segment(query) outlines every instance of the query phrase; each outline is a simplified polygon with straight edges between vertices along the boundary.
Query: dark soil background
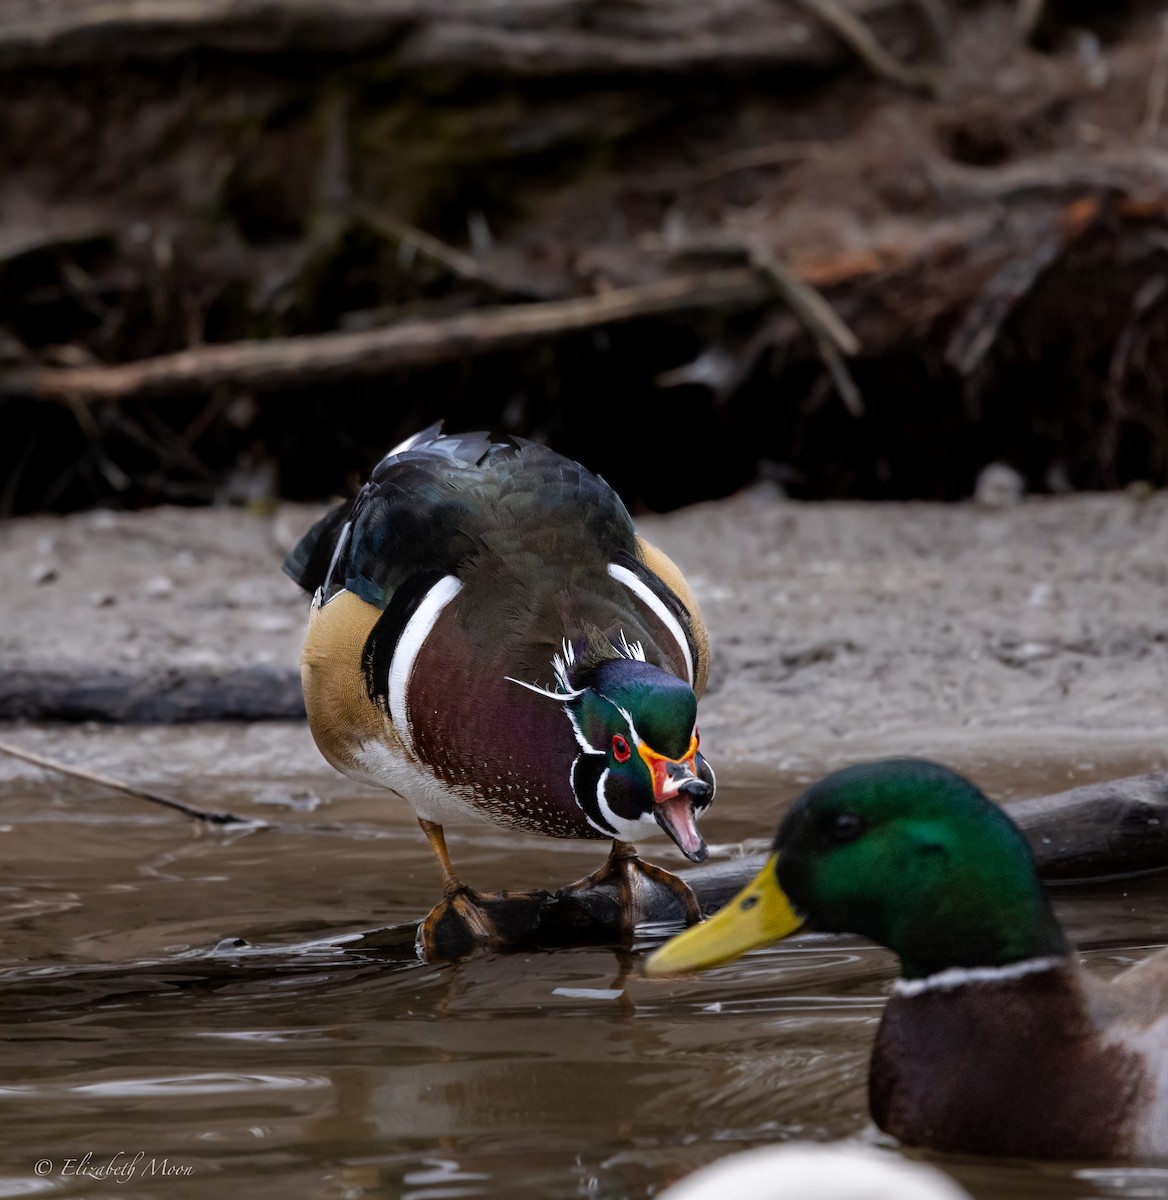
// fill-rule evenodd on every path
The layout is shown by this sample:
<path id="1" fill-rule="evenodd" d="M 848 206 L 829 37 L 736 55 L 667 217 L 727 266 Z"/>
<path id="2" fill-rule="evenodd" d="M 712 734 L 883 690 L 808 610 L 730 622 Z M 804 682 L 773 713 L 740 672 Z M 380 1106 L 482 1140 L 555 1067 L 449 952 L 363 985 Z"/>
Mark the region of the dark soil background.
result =
<path id="1" fill-rule="evenodd" d="M 244 0 L 9 3 L 0 16 L 0 513 L 322 497 L 350 489 L 388 446 L 432 419 L 534 435 L 601 471 L 635 507 L 662 510 L 729 493 L 761 475 L 797 497 L 956 499 L 969 494 L 986 464 L 1005 463 L 1035 492 L 1168 483 L 1168 133 L 1168 30 L 1160 3 L 905 0 L 545 0 L 330 3 Z M 790 302 L 796 286 L 815 288 L 828 316 Z"/>

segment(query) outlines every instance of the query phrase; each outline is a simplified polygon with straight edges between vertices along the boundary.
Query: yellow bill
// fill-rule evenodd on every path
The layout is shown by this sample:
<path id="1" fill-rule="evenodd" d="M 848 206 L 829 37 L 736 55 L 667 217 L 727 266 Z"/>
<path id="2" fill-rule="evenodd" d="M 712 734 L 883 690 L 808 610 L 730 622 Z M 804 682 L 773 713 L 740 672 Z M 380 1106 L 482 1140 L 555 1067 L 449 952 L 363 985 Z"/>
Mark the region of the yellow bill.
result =
<path id="1" fill-rule="evenodd" d="M 714 916 L 676 936 L 662 946 L 647 959 L 643 970 L 647 976 L 658 977 L 696 971 L 728 962 L 748 951 L 788 936 L 803 926 L 806 920 L 795 912 L 777 882 L 777 855 L 772 855 L 760 873 Z"/>

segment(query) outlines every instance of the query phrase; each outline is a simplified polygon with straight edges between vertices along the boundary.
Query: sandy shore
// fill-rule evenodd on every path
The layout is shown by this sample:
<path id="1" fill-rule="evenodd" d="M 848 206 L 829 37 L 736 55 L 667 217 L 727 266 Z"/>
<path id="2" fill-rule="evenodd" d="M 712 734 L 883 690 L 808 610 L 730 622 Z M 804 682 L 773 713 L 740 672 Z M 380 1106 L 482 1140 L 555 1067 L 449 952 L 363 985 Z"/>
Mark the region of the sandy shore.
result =
<path id="1" fill-rule="evenodd" d="M 639 522 L 644 533 L 674 556 L 692 581 L 713 636 L 714 667 L 702 714 L 703 739 L 716 761 L 743 770 L 798 771 L 802 764 L 906 751 L 959 757 L 1112 754 L 1155 763 L 1168 725 L 1168 496 L 1098 495 L 1029 500 L 1004 507 L 793 503 L 758 488 L 730 499 Z M 227 509 L 177 509 L 12 520 L 0 526 L 0 562 L 6 602 L 0 641 L 0 714 L 8 719 L 294 717 L 298 706 L 297 657 L 307 601 L 278 569 L 281 557 L 319 510 L 287 505 L 271 515 Z"/>

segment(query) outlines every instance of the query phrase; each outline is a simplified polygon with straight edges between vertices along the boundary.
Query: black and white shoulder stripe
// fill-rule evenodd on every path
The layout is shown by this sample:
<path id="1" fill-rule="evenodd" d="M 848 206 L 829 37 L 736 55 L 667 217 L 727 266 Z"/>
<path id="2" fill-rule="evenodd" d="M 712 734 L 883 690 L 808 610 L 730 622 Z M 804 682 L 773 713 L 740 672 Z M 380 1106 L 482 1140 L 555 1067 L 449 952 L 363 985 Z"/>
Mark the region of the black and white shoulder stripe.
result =
<path id="1" fill-rule="evenodd" d="M 687 680 L 692 687 L 701 672 L 700 649 L 693 635 L 692 619 L 681 600 L 663 581 L 636 558 L 630 556 L 609 564 L 607 573 L 636 597 L 640 603 L 665 629 L 677 647 L 685 666 Z"/>
<path id="2" fill-rule="evenodd" d="M 396 732 L 406 747 L 412 750 L 412 737 L 407 716 L 407 698 L 409 682 L 420 651 L 441 615 L 462 589 L 463 583 L 454 575 L 432 572 L 413 576 L 396 590 L 389 604 L 369 634 L 363 656 L 362 667 L 368 694 L 389 716 Z"/>

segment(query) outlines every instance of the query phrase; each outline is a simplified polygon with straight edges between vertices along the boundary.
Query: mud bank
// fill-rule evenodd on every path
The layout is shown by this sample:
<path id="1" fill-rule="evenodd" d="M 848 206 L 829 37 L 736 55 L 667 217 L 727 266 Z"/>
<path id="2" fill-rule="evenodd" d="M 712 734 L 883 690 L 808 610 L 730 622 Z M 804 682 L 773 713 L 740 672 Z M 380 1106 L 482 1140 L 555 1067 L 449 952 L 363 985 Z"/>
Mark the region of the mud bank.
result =
<path id="1" fill-rule="evenodd" d="M 1113 756 L 1158 765 L 1168 721 L 1168 496 L 1099 495 L 1027 500 L 1007 507 L 791 502 L 761 487 L 733 498 L 638 522 L 645 534 L 677 559 L 693 583 L 712 633 L 715 663 L 702 714 L 703 739 L 719 763 L 743 770 L 798 772 L 804 763 L 904 752 L 970 757 Z M 279 571 L 282 555 L 320 510 L 287 504 L 270 515 L 231 509 L 162 509 L 136 514 L 97 513 L 13 520 L 0 525 L 0 564 L 7 604 L 0 642 L 0 718 L 164 722 L 234 718 L 296 718 L 300 713 L 297 660 L 307 601 Z"/>
<path id="2" fill-rule="evenodd" d="M 324 496 L 365 475 L 382 449 L 436 419 L 535 437 L 599 470 L 629 501 L 660 512 L 770 478 L 804 499 L 962 499 L 988 462 L 1008 461 L 1036 492 L 1168 484 L 1168 423 L 1161 381 L 1168 373 L 1168 146 L 1160 2 L 869 0 L 496 0 L 372 0 L 356 5 L 304 0 L 7 0 L 0 29 L 0 416 L 0 514 Z M 705 452 L 699 472 L 674 468 L 697 445 Z"/>

